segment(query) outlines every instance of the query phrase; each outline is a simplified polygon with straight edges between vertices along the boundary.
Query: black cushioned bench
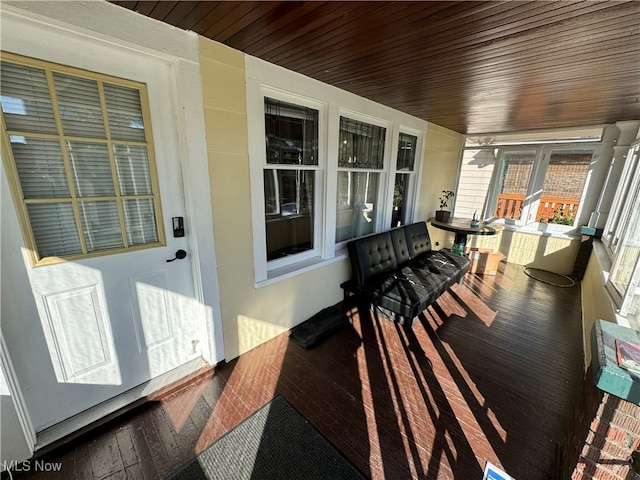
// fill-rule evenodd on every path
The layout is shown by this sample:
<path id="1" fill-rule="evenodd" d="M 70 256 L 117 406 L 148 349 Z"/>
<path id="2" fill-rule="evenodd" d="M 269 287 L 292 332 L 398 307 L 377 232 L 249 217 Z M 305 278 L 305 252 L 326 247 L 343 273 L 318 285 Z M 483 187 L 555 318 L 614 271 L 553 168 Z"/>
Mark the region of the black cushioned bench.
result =
<path id="1" fill-rule="evenodd" d="M 352 294 L 390 314 L 393 319 L 406 326 L 412 326 L 414 318 L 456 282 L 460 282 L 469 268 L 469 259 L 442 250 L 438 251 L 432 250 L 430 238 L 425 222 L 419 222 L 380 233 L 370 235 L 353 240 L 347 245 L 352 271 L 352 279 L 340 284 L 345 291 L 345 299 Z"/>

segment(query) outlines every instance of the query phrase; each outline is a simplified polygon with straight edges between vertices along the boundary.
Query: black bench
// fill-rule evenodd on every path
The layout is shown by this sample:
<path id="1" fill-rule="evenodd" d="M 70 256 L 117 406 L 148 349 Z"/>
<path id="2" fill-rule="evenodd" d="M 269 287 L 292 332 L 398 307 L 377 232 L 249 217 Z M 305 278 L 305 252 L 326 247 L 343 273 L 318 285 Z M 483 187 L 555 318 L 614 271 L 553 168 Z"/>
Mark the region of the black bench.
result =
<path id="1" fill-rule="evenodd" d="M 345 292 L 345 300 L 352 294 L 381 309 L 392 319 L 406 326 L 411 326 L 418 315 L 456 282 L 460 282 L 469 268 L 470 261 L 466 257 L 455 255 L 443 250 L 438 251 L 432 250 L 430 238 L 425 222 L 419 222 L 380 233 L 370 235 L 353 240 L 347 244 L 352 271 L 352 279 L 340 284 Z"/>

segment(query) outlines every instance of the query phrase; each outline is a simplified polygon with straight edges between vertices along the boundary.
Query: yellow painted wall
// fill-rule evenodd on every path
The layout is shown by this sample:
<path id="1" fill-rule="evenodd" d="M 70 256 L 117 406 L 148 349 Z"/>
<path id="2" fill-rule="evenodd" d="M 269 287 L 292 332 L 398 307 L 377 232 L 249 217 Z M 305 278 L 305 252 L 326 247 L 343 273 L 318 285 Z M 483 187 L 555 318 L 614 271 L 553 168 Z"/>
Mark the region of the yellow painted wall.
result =
<path id="1" fill-rule="evenodd" d="M 585 367 L 591 363 L 591 330 L 596 320 L 601 319 L 613 322 L 616 322 L 615 314 L 612 303 L 605 289 L 605 278 L 602 266 L 594 249 L 591 254 L 584 277 L 581 283 L 582 306 L 583 322 L 583 335 L 585 355 Z"/>
<path id="2" fill-rule="evenodd" d="M 259 288 L 255 287 L 252 224 L 245 86 L 244 53 L 201 37 L 200 52 L 208 157 L 211 180 L 211 197 L 224 336 L 225 358 L 229 360 L 285 331 L 309 317 L 322 308 L 336 303 L 342 299 L 342 292 L 339 286 L 350 274 L 347 260 L 342 260 L 312 271 Z"/>
<path id="3" fill-rule="evenodd" d="M 564 237 L 556 237 L 541 234 L 504 230 L 493 236 L 485 236 L 469 237 L 469 246 L 489 249 L 500 252 L 506 256 L 506 261 L 514 264 L 534 267 L 566 275 L 572 272 L 575 259 L 580 242 L 578 239 L 572 239 Z"/>
<path id="4" fill-rule="evenodd" d="M 343 297 L 339 284 L 351 276 L 347 259 L 338 260 L 311 271 L 258 288 L 255 285 L 250 181 L 244 57 L 243 53 L 204 38 L 200 38 L 200 57 L 211 191 L 211 197 L 224 338 L 225 358 L 229 360 L 291 328 L 325 307 L 339 302 Z M 425 156 L 420 188 L 418 219 L 426 220 L 433 215 L 439 204 L 438 198 L 443 189 L 453 189 L 456 180 L 460 150 L 463 140 L 462 134 L 429 123 L 425 144 Z M 432 232 L 436 241 L 443 232 Z"/>
<path id="5" fill-rule="evenodd" d="M 458 164 L 462 145 L 464 140 L 461 134 L 437 125 L 429 123 L 425 143 L 425 152 L 420 189 L 420 198 L 418 208 L 418 220 L 426 220 L 435 215 L 435 211 L 439 208 L 439 200 L 442 190 L 454 190 L 458 171 Z M 453 235 L 449 235 L 445 232 L 429 226 L 430 235 L 434 248 L 451 247 L 453 243 Z M 454 203 L 450 202 L 450 208 Z M 436 247 L 436 242 L 440 244 Z"/>

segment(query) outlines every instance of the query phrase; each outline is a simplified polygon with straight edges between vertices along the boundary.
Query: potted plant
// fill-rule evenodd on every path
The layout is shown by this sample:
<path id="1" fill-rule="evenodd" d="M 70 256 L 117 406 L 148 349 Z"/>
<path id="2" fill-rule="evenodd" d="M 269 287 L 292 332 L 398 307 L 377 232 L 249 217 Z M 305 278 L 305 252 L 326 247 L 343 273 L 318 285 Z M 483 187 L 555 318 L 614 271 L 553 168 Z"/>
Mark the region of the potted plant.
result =
<path id="1" fill-rule="evenodd" d="M 442 194 L 439 198 L 440 206 L 440 210 L 435 211 L 435 218 L 439 221 L 446 222 L 449 220 L 451 212 L 447 209 L 449 202 L 454 195 L 454 191 L 444 190 L 443 189 Z"/>

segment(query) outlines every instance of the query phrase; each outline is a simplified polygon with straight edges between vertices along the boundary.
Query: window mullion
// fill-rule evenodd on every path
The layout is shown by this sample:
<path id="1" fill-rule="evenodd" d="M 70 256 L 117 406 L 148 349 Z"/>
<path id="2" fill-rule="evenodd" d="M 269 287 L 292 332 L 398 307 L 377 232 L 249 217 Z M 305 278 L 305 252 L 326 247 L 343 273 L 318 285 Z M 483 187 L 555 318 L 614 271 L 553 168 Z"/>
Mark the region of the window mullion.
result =
<path id="1" fill-rule="evenodd" d="M 155 211 L 157 235 L 157 241 L 161 243 L 165 243 L 165 236 L 163 224 L 162 208 L 160 194 L 160 188 L 159 179 L 157 173 L 157 168 L 155 148 L 153 137 L 151 121 L 151 110 L 146 85 L 132 87 L 137 89 L 140 100 L 141 112 L 144 126 L 145 142 L 144 146 L 147 151 L 147 159 L 150 172 L 156 172 L 156 174 L 150 176 L 152 197 L 152 201 Z"/>
<path id="2" fill-rule="evenodd" d="M 111 170 L 112 180 L 114 187 L 114 192 L 119 218 L 123 247 L 128 248 L 129 246 L 124 213 L 123 201 L 120 192 L 120 184 L 116 166 L 113 143 L 111 137 L 111 132 L 108 118 L 106 102 L 104 91 L 104 84 L 102 80 L 98 80 L 97 82 L 104 128 L 107 139 L 109 161 Z"/>
<path id="3" fill-rule="evenodd" d="M 27 132 L 21 131 L 7 130 L 8 136 L 12 137 L 17 136 L 22 137 L 26 137 L 42 139 L 56 140 L 56 141 L 60 139 L 60 136 L 57 134 L 53 134 L 34 132 Z"/>
<path id="4" fill-rule="evenodd" d="M 533 167 L 533 171 L 530 180 L 527 193 L 524 200 L 523 209 L 525 214 L 521 220 L 524 225 L 538 221 L 536 214 L 540 205 L 545 175 L 550 156 L 550 151 L 548 152 L 541 148 L 535 148 L 536 153 Z"/>
<path id="5" fill-rule="evenodd" d="M 614 254 L 617 254 L 620 248 L 622 238 L 624 234 L 627 218 L 630 214 L 631 205 L 627 200 L 629 193 L 633 190 L 635 181 L 637 183 L 637 175 L 640 170 L 640 155 L 638 155 L 638 147 L 630 147 L 624 168 L 620 178 L 620 182 L 618 186 L 618 191 L 614 200 L 614 208 L 611 209 L 610 218 L 617 218 L 617 222 L 613 228 L 610 239 L 611 240 L 610 247 Z"/>
<path id="6" fill-rule="evenodd" d="M 59 137 L 60 150 L 62 157 L 73 212 L 82 253 L 87 254 L 88 250 L 82 226 L 81 216 L 76 194 L 75 184 L 71 167 L 71 163 L 68 155 L 67 144 L 67 139 L 65 135 L 59 110 L 59 106 L 52 72 L 49 68 L 45 68 L 45 73 L 49 90 L 54 118 Z"/>
<path id="7" fill-rule="evenodd" d="M 319 171 L 323 169 L 316 165 L 310 165 L 288 164 L 271 164 L 265 163 L 262 170 L 296 170 L 315 171 Z"/>

